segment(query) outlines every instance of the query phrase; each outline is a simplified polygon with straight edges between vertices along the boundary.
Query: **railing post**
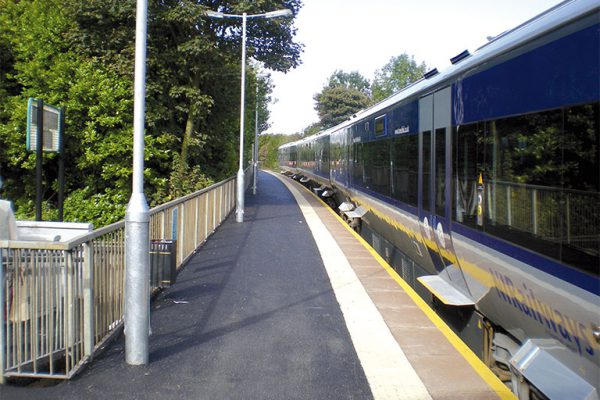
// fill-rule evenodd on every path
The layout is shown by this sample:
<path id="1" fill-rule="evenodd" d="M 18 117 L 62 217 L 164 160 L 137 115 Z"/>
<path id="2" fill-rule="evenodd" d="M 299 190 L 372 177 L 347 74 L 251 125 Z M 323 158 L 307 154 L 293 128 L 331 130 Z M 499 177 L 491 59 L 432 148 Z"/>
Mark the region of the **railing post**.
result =
<path id="1" fill-rule="evenodd" d="M 222 185 L 218 187 L 219 195 L 219 225 L 223 220 L 223 187 Z"/>
<path id="2" fill-rule="evenodd" d="M 76 331 L 75 333 L 74 303 L 75 299 L 74 292 L 74 273 L 73 256 L 72 252 L 65 252 L 65 270 L 64 281 L 65 293 L 64 297 L 65 323 L 65 351 L 66 359 L 65 363 L 66 367 L 66 373 L 69 374 L 73 364 L 73 347 L 75 343 Z"/>
<path id="3" fill-rule="evenodd" d="M 181 261 L 185 258 L 184 254 L 186 237 L 184 228 L 186 215 L 185 214 L 185 203 L 181 203 L 181 212 L 178 218 L 178 238 L 177 243 L 179 248 L 177 251 L 177 264 L 181 263 Z"/>
<path id="4" fill-rule="evenodd" d="M 214 188 L 212 191 L 213 196 L 212 213 L 213 221 L 213 225 L 212 229 L 213 231 L 215 230 L 217 225 L 216 222 L 216 191 Z M 243 214 L 242 215 L 243 217 Z"/>
<path id="5" fill-rule="evenodd" d="M 5 305 L 5 296 L 4 292 L 5 282 L 3 255 L 2 249 L 0 249 L 0 385 L 4 383 L 4 372 L 6 352 L 5 339 L 5 326 L 6 328 L 5 314 L 4 310 L 8 311 Z"/>
<path id="6" fill-rule="evenodd" d="M 161 211 L 161 235 L 160 239 L 166 239 L 165 233 L 166 231 L 165 227 L 166 225 L 166 210 L 162 210 L 164 211 Z"/>
<path id="7" fill-rule="evenodd" d="M 235 183 L 233 180 L 230 180 L 228 184 L 229 195 L 228 212 L 229 213 L 233 209 L 234 203 Z"/>
<path id="8" fill-rule="evenodd" d="M 196 196 L 198 197 L 195 197 L 195 214 L 194 235 L 194 247 L 197 247 L 199 244 L 198 240 L 199 220 L 199 202 L 200 196 Z"/>
<path id="9" fill-rule="evenodd" d="M 87 357 L 91 357 L 93 352 L 94 346 L 95 327 L 94 324 L 95 319 L 94 310 L 94 291 L 93 293 L 94 284 L 93 275 L 94 261 L 93 242 L 88 242 L 83 244 L 83 296 L 84 318 L 83 324 L 84 356 Z"/>
<path id="10" fill-rule="evenodd" d="M 533 232 L 536 236 L 538 233 L 538 225 L 537 194 L 537 189 L 533 189 L 532 192 L 531 196 L 532 206 L 532 218 Z"/>
<path id="11" fill-rule="evenodd" d="M 510 228 L 512 225 L 512 191 L 511 186 L 507 186 L 507 224 Z"/>
<path id="12" fill-rule="evenodd" d="M 568 192 L 566 195 L 566 228 L 567 244 L 571 244 L 571 231 L 570 224 L 571 226 L 570 209 L 570 195 Z"/>
<path id="13" fill-rule="evenodd" d="M 208 230 L 209 210 L 209 193 L 204 194 L 205 205 L 205 209 L 204 228 L 204 239 L 205 241 L 208 237 Z"/>

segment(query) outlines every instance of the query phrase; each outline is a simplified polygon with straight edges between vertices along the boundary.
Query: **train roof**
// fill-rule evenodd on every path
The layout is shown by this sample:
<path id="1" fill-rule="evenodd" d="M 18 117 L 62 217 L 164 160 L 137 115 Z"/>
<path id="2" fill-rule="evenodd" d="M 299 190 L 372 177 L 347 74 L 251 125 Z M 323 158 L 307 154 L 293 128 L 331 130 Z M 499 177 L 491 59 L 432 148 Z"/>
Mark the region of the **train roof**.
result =
<path id="1" fill-rule="evenodd" d="M 435 69 L 426 74 L 421 80 L 417 81 L 389 97 L 367 108 L 357 112 L 349 119 L 316 135 L 283 145 L 279 148 L 287 147 L 316 139 L 317 137 L 327 135 L 344 128 L 384 110 L 400 102 L 414 98 L 433 91 L 449 81 L 472 70 L 478 66 L 551 32 L 571 23 L 576 20 L 600 10 L 600 3 L 596 0 L 567 0 L 557 5 L 512 29 L 501 33 L 479 48 L 472 54 L 464 52 L 452 59 L 454 63 L 439 74 Z"/>

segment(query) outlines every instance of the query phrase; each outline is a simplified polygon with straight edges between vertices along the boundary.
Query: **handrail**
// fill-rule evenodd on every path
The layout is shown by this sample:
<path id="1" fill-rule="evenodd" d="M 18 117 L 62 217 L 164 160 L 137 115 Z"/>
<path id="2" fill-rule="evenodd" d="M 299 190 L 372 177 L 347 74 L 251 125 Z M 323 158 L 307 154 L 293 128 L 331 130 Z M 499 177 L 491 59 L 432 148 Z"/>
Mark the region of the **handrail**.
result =
<path id="1" fill-rule="evenodd" d="M 120 221 L 65 242 L 17 241 L 0 240 L 0 384 L 9 376 L 69 379 L 74 375 L 123 324 L 125 260 L 125 222 Z M 150 240 L 173 240 L 176 252 L 176 268 L 180 268 L 225 219 L 235 206 L 236 177 L 231 177 L 201 190 L 161 205 L 150 210 Z M 249 167 L 247 175 L 252 173 Z"/>

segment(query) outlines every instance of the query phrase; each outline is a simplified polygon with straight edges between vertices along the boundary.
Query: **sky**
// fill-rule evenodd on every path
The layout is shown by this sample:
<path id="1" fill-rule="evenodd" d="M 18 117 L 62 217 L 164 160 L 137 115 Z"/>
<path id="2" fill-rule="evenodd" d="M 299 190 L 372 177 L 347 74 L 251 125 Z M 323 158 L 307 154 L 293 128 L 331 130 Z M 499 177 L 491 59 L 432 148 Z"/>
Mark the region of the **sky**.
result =
<path id="1" fill-rule="evenodd" d="M 487 36 L 494 36 L 513 28 L 561 2 L 559 0 L 303 0 L 304 5 L 293 22 L 297 30 L 296 41 L 304 44 L 304 51 L 301 56 L 302 64 L 287 73 L 271 72 L 274 88 L 270 107 L 270 128 L 267 133 L 293 134 L 299 132 L 319 119 L 314 108 L 313 96 L 322 90 L 329 77 L 337 68 L 347 72 L 357 71 L 371 81 L 375 72 L 389 62 L 391 57 L 406 53 L 414 58 L 417 63 L 425 62 L 430 70 L 435 67 L 441 72 L 450 65 L 449 59 L 467 49 L 472 53 L 487 41 Z"/>

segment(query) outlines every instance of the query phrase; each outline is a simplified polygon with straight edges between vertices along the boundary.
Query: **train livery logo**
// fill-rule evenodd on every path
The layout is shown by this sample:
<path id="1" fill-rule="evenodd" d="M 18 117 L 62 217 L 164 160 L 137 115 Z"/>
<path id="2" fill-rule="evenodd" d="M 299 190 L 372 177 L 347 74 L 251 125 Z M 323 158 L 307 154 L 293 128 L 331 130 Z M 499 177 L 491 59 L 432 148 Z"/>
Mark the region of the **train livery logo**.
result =
<path id="1" fill-rule="evenodd" d="M 435 230 L 439 245 L 440 245 L 440 247 L 445 249 L 446 247 L 444 231 L 441 222 L 438 222 Z"/>
<path id="2" fill-rule="evenodd" d="M 427 217 L 424 217 L 423 221 L 424 231 L 426 236 L 428 240 L 431 240 L 430 225 Z"/>

